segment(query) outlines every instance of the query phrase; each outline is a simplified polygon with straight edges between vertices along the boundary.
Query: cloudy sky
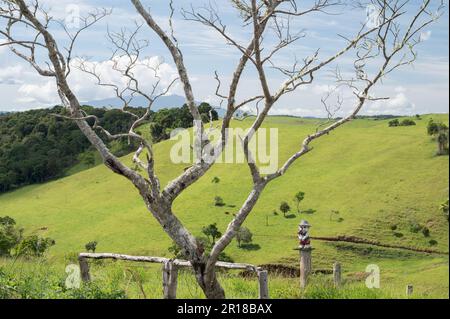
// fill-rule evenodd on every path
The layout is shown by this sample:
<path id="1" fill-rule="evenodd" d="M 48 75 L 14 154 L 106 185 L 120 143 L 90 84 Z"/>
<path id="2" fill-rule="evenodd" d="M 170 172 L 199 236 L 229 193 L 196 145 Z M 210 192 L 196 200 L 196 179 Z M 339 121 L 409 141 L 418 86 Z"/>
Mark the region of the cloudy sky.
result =
<path id="1" fill-rule="evenodd" d="M 449 109 L 449 80 L 448 9 L 440 20 L 421 33 L 422 43 L 418 48 L 418 58 L 414 65 L 404 67 L 391 74 L 375 89 L 376 96 L 391 98 L 366 105 L 363 114 L 387 114 L 446 113 Z M 215 96 L 216 84 L 213 72 L 218 71 L 224 87 L 229 83 L 241 54 L 237 49 L 229 45 L 214 31 L 193 21 L 186 21 L 180 13 L 182 8 L 189 10 L 191 5 L 197 8 L 210 3 L 218 9 L 229 32 L 240 44 L 245 45 L 251 40 L 251 29 L 244 27 L 235 9 L 231 7 L 228 0 L 175 0 L 174 31 L 184 55 L 186 64 L 193 84 L 196 101 L 206 101 L 219 106 L 220 100 Z M 75 50 L 77 58 L 72 62 L 89 61 L 86 65 L 97 70 L 105 81 L 121 85 L 125 82 L 111 67 L 118 58 L 112 56 L 111 45 L 106 36 L 106 30 L 118 31 L 122 28 L 134 29 L 135 24 L 142 22 L 129 1 L 119 0 L 82 0 L 78 1 L 60 0 L 42 0 L 54 17 L 67 23 L 76 22 L 72 17 L 79 11 L 82 16 L 99 7 L 112 8 L 112 14 L 82 34 Z M 324 59 L 334 54 L 347 44 L 342 35 L 350 39 L 366 19 L 366 10 L 347 9 L 337 10 L 334 15 L 314 14 L 294 19 L 291 23 L 292 30 L 304 33 L 304 37 L 274 58 L 273 62 L 280 66 L 289 66 L 296 58 L 300 61 L 320 48 L 318 60 Z M 0 46 L 0 111 L 15 111 L 52 106 L 59 103 L 53 80 L 41 77 L 27 64 L 12 54 L 7 47 Z M 287 114 L 301 116 L 323 116 L 325 112 L 320 100 L 334 85 L 333 71 L 338 67 L 345 73 L 352 67 L 353 56 L 351 52 L 336 64 L 331 65 L 317 74 L 315 82 L 285 97 L 274 107 L 272 114 Z M 149 72 L 148 66 L 159 66 L 158 75 L 162 78 L 161 87 L 167 86 L 176 76 L 176 71 L 166 49 L 147 27 L 143 25 L 138 38 L 148 40 L 149 44 L 141 57 L 142 67 L 136 70 L 136 75 L 141 81 L 141 87 L 150 91 L 155 80 L 154 72 Z M 96 86 L 93 77 L 75 69 L 68 79 L 81 102 L 114 97 L 112 90 Z M 251 65 L 244 75 L 238 95 L 239 99 L 261 94 L 258 79 Z M 143 4 L 150 8 L 159 23 L 167 30 L 170 11 L 166 0 L 143 0 Z M 268 69 L 271 87 L 274 91 L 287 79 L 278 72 Z M 62 49 L 67 43 L 67 37 L 55 23 L 51 28 Z M 344 92 L 345 102 L 337 115 L 348 113 L 354 103 L 351 94 Z M 18 38 L 30 37 L 29 31 L 19 28 L 15 33 Z M 180 84 L 171 88 L 170 93 L 182 95 Z M 264 42 L 267 49 L 275 43 L 268 35 Z M 306 7 L 311 1 L 296 1 Z M 44 57 L 41 53 L 40 60 L 45 64 Z M 5 41 L 0 34 L 0 42 Z"/>

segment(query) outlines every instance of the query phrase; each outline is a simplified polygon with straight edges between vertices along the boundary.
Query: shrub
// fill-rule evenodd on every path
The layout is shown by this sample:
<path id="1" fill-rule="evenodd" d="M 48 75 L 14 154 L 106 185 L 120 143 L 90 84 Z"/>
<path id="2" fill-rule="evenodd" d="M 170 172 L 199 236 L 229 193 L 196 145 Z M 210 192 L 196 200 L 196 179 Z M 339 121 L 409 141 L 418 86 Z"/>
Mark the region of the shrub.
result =
<path id="1" fill-rule="evenodd" d="M 4 217 L 0 217 L 0 256 L 10 256 L 12 249 L 16 247 L 19 243 L 22 238 L 23 230 L 17 228 L 15 220 L 8 216 Z"/>
<path id="2" fill-rule="evenodd" d="M 16 249 L 16 256 L 35 257 L 42 257 L 48 249 L 56 244 L 54 240 L 50 238 L 43 238 L 36 235 L 32 235 L 23 239 L 19 244 Z"/>
<path id="3" fill-rule="evenodd" d="M 429 241 L 429 245 L 431 246 L 435 246 L 439 243 L 437 241 L 432 239 L 432 240 Z"/>
<path id="4" fill-rule="evenodd" d="M 393 232 L 394 231 L 398 229 L 398 226 L 394 224 L 390 226 L 390 228 Z"/>
<path id="5" fill-rule="evenodd" d="M 85 249 L 89 252 L 95 253 L 96 249 L 98 243 L 95 241 L 90 241 L 92 242 L 88 242 L 85 246 Z"/>
<path id="6" fill-rule="evenodd" d="M 400 123 L 398 119 L 394 119 L 394 120 L 389 121 L 389 127 L 397 127 L 401 124 Z"/>
<path id="7" fill-rule="evenodd" d="M 416 124 L 416 122 L 410 119 L 404 119 L 400 124 L 400 126 L 415 126 Z"/>

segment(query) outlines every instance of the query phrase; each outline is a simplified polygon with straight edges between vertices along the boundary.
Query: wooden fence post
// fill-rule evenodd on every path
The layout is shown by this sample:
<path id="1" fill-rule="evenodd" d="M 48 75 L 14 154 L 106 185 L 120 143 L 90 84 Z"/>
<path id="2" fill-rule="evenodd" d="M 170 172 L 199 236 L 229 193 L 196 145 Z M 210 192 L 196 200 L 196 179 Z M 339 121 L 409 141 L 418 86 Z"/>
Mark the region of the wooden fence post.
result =
<path id="1" fill-rule="evenodd" d="M 312 226 L 306 221 L 303 219 L 299 225 L 298 236 L 299 241 L 300 261 L 300 285 L 301 289 L 306 288 L 308 282 L 308 278 L 310 274 L 312 269 L 311 262 L 311 255 L 312 249 L 310 240 L 309 229 Z"/>
<path id="2" fill-rule="evenodd" d="M 333 266 L 333 272 L 334 284 L 335 288 L 340 288 L 341 286 L 341 264 L 336 262 Z"/>
<path id="3" fill-rule="evenodd" d="M 311 266 L 311 248 L 307 248 L 309 249 L 300 249 L 300 286 L 302 289 L 306 288 L 308 282 L 308 278 L 311 272 L 312 267 Z"/>
<path id="4" fill-rule="evenodd" d="M 177 284 L 178 276 L 178 269 L 176 265 L 175 266 L 173 262 L 174 261 L 170 260 L 168 261 L 163 263 L 163 289 L 164 299 L 176 299 Z"/>
<path id="5" fill-rule="evenodd" d="M 407 297 L 411 297 L 413 293 L 414 289 L 413 290 L 413 285 L 407 285 L 406 290 Z"/>
<path id="6" fill-rule="evenodd" d="M 79 262 L 81 278 L 83 282 L 90 282 L 91 280 L 90 274 L 89 265 L 86 258 L 79 257 Z"/>
<path id="7" fill-rule="evenodd" d="M 266 270 L 257 270 L 258 279 L 259 285 L 259 299 L 269 299 L 268 280 L 268 271 Z"/>

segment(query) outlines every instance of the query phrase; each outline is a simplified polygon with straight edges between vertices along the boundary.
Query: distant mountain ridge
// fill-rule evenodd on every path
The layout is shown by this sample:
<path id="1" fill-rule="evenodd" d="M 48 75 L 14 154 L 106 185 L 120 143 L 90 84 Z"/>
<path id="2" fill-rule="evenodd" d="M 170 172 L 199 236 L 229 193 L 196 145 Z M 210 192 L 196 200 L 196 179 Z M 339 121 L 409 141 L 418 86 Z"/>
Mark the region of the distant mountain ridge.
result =
<path id="1" fill-rule="evenodd" d="M 186 98 L 176 95 L 171 95 L 169 96 L 163 96 L 157 99 L 154 103 L 152 107 L 153 111 L 157 111 L 164 108 L 171 108 L 182 107 L 186 102 Z M 120 108 L 123 106 L 123 102 L 119 98 L 110 98 L 85 102 L 81 104 L 92 106 L 98 108 Z M 136 96 L 130 101 L 130 106 L 135 107 L 143 107 L 147 106 L 148 102 L 144 97 L 140 96 Z"/>
<path id="2" fill-rule="evenodd" d="M 170 95 L 166 96 L 163 96 L 157 99 L 152 106 L 152 110 L 155 112 L 165 108 L 180 108 L 186 103 L 186 99 L 184 97 L 177 95 Z M 86 102 L 82 102 L 83 105 L 87 105 L 92 106 L 96 108 L 123 108 L 123 102 L 118 98 L 106 98 L 108 99 L 95 100 Z M 148 101 L 144 97 L 140 96 L 136 96 L 131 100 L 130 105 L 132 107 L 147 107 Z M 220 109 L 216 108 L 219 115 L 219 117 L 223 117 L 226 113 L 224 109 Z M 200 104 L 201 102 L 196 101 L 197 104 Z"/>

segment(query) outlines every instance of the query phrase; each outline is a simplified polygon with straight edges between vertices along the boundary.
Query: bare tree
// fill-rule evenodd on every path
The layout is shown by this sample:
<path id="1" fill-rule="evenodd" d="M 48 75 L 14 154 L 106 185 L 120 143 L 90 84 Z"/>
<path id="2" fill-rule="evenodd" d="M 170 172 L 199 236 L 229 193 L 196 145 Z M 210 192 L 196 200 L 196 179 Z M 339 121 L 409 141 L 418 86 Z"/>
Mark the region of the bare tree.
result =
<path id="1" fill-rule="evenodd" d="M 5 21 L 0 32 L 5 39 L 1 46 L 9 46 L 13 53 L 25 60 L 41 75 L 54 78 L 61 101 L 70 112 L 69 118 L 76 123 L 84 134 L 101 155 L 106 166 L 114 172 L 127 178 L 137 189 L 147 208 L 174 242 L 180 246 L 194 268 L 197 281 L 207 298 L 224 298 L 225 294 L 216 276 L 215 265 L 221 252 L 228 246 L 254 207 L 266 186 L 272 181 L 283 176 L 294 162 L 312 150 L 311 143 L 355 118 L 366 103 L 380 98 L 371 96 L 372 89 L 389 74 L 400 67 L 414 62 L 417 56 L 415 48 L 421 41 L 422 31 L 442 14 L 443 2 L 427 0 L 417 2 L 406 0 L 371 0 L 358 5 L 372 5 L 377 12 L 375 25 L 363 23 L 352 37 L 345 37 L 347 44 L 330 57 L 322 57 L 317 49 L 313 55 L 304 57 L 301 61 L 295 60 L 290 67 L 277 66 L 273 58 L 286 48 L 305 36 L 304 30 L 294 31 L 291 23 L 311 14 L 332 14 L 334 8 L 341 8 L 343 0 L 314 0 L 308 8 L 300 9 L 299 0 L 232 0 L 227 5 L 235 7 L 242 20 L 242 27 L 252 30 L 252 35 L 247 44 L 242 44 L 229 33 L 216 8 L 211 5 L 197 9 L 193 7 L 182 12 L 187 20 L 197 22 L 214 30 L 223 37 L 225 43 L 234 47 L 241 55 L 226 93 L 222 93 L 222 83 L 216 72 L 215 77 L 217 81 L 216 94 L 226 104 L 226 112 L 220 127 L 221 138 L 211 150 L 205 147 L 210 144 L 196 104 L 190 78 L 173 27 L 174 4 L 170 1 L 169 33 L 165 31 L 155 20 L 150 9 L 145 9 L 140 0 L 130 0 L 144 22 L 160 39 L 167 48 L 178 71 L 178 78 L 183 88 L 189 110 L 195 121 L 195 147 L 197 162 L 163 188 L 154 170 L 154 159 L 151 143 L 134 130 L 146 122 L 152 105 L 157 98 L 167 93 L 177 79 L 161 90 L 159 80 L 148 92 L 142 88 L 134 74 L 133 70 L 139 62 L 140 53 L 147 43 L 137 39 L 136 33 L 143 25 L 137 25 L 136 30 L 129 32 L 107 33 L 115 48 L 114 57 L 121 56 L 127 63 L 114 65 L 114 69 L 128 80 L 124 88 L 103 81 L 100 74 L 86 63 L 79 63 L 77 67 L 96 78 L 99 85 L 111 87 L 122 101 L 124 109 L 135 121 L 127 133 L 113 135 L 102 128 L 95 117 L 84 113 L 76 96 L 67 81 L 70 71 L 73 48 L 80 33 L 110 13 L 106 10 L 98 11 L 82 19 L 82 26 L 77 32 L 71 33 L 65 28 L 71 45 L 61 50 L 51 31 L 52 18 L 37 1 L 2 0 L 0 10 L 0 17 Z M 256 102 L 261 105 L 250 129 L 242 141 L 247 163 L 253 182 L 252 190 L 222 236 L 214 245 L 209 255 L 205 254 L 200 244 L 176 216 L 172 209 L 174 200 L 186 189 L 201 178 L 213 165 L 228 142 L 227 129 L 238 111 L 244 107 Z M 336 87 L 346 87 L 352 90 L 355 99 L 352 111 L 340 120 L 331 119 L 342 104 L 340 97 L 335 109 L 326 105 L 330 95 L 322 99 L 330 121 L 303 140 L 299 149 L 275 173 L 263 175 L 253 160 L 249 145 L 252 138 L 264 122 L 273 106 L 285 95 L 313 82 L 318 71 L 330 66 L 345 54 L 353 54 L 354 77 L 345 77 L 337 70 Z M 127 138 L 138 141 L 140 145 L 132 159 L 145 170 L 144 176 L 131 169 L 114 156 L 96 132 L 104 132 L 109 139 Z M 257 70 L 261 94 L 237 102 L 237 94 L 244 72 L 248 67 Z M 130 91 L 132 96 L 142 94 L 148 101 L 147 113 L 139 117 L 127 110 L 129 102 L 126 97 Z M 271 91 L 268 68 L 278 70 L 286 79 L 278 89 Z M 23 26 L 35 33 L 28 39 L 17 39 L 13 32 L 15 26 Z M 49 58 L 43 63 L 39 63 L 35 53 L 38 48 L 44 50 Z M 276 39 L 276 45 L 267 45 L 266 38 Z M 158 68 L 148 68 L 152 72 L 158 77 Z M 89 125 L 87 119 L 94 119 L 94 126 Z M 147 159 L 140 160 L 144 153 Z"/>

